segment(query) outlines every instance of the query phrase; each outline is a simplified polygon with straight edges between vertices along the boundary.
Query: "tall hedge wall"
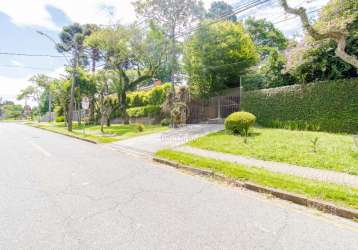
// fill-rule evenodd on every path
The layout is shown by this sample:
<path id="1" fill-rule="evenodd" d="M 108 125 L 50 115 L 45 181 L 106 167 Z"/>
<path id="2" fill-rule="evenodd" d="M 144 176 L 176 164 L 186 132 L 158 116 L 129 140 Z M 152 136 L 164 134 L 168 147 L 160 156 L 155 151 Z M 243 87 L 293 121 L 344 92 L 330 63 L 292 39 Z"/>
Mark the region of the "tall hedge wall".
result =
<path id="1" fill-rule="evenodd" d="M 296 85 L 278 88 L 245 92 L 242 95 L 241 104 L 242 110 L 248 111 L 256 115 L 259 123 L 264 126 L 272 127 L 324 131 L 358 133 L 358 77 L 353 79 L 322 82 L 303 85 Z"/>

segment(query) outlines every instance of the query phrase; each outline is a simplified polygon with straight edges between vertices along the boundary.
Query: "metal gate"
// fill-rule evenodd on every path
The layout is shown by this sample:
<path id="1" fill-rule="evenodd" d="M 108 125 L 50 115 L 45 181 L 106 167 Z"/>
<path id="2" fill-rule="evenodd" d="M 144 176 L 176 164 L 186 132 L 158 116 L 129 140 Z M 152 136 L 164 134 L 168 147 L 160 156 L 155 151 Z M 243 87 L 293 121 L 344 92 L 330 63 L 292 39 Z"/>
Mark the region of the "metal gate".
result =
<path id="1" fill-rule="evenodd" d="M 200 100 L 194 99 L 190 100 L 188 107 L 189 112 L 188 116 L 187 123 L 192 124 L 203 122 L 208 122 L 215 119 L 221 119 L 225 118 L 232 113 L 240 110 L 240 96 L 216 96 L 218 97 L 213 97 L 206 100 Z"/>

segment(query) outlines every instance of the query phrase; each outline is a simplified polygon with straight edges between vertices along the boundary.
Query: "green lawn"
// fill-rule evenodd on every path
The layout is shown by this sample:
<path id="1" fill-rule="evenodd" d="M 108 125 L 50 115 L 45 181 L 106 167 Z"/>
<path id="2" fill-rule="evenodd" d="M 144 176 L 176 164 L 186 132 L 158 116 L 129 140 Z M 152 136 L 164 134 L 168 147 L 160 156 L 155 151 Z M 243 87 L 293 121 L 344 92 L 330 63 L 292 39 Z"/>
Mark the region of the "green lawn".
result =
<path id="1" fill-rule="evenodd" d="M 213 133 L 193 141 L 188 144 L 198 148 L 240 155 L 266 160 L 282 162 L 309 167 L 326 169 L 349 173 L 350 174 L 358 175 L 358 149 L 354 144 L 352 135 L 336 134 L 320 132 L 294 131 L 281 129 L 253 128 L 251 131 L 251 135 L 245 144 L 242 137 L 230 134 L 224 131 Z M 317 137 L 318 139 L 317 147 L 315 153 L 312 141 Z"/>
<path id="2" fill-rule="evenodd" d="M 165 131 L 169 128 L 156 125 L 145 125 L 143 132 L 139 132 L 136 124 L 125 125 L 119 124 L 114 124 L 109 127 L 105 127 L 104 132 L 105 133 L 101 133 L 99 125 L 87 125 L 83 131 L 83 126 L 78 126 L 77 123 L 74 123 L 73 128 L 73 132 L 68 132 L 66 127 L 64 123 L 30 123 L 31 126 L 42 128 L 47 130 L 56 132 L 68 135 L 93 141 L 99 143 L 108 143 L 121 140 L 132 137 L 144 135 L 158 132 Z"/>
<path id="3" fill-rule="evenodd" d="M 249 181 L 264 186 L 282 190 L 306 196 L 307 197 L 328 201 L 336 204 L 351 208 L 358 209 L 358 189 L 353 188 L 346 186 L 327 183 L 284 174 L 273 173 L 268 170 L 245 166 L 232 163 L 194 155 L 186 153 L 170 150 L 163 150 L 156 153 L 157 157 L 168 159 L 175 162 L 199 168 L 212 170 L 212 171 L 224 174 L 226 176 L 244 181 Z"/>

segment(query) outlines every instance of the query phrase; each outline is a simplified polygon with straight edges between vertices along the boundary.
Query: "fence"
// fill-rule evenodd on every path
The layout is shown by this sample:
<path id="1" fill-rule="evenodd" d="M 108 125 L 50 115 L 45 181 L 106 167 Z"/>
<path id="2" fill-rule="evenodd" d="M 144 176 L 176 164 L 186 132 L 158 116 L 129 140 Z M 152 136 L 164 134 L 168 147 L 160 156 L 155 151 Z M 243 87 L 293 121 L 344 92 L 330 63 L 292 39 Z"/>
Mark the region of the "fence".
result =
<path id="1" fill-rule="evenodd" d="M 208 122 L 225 118 L 232 113 L 240 110 L 240 94 L 233 96 L 219 96 L 210 98 L 206 100 L 202 100 L 192 99 L 188 106 L 188 116 L 187 123 L 191 124 L 196 123 L 204 122 Z"/>

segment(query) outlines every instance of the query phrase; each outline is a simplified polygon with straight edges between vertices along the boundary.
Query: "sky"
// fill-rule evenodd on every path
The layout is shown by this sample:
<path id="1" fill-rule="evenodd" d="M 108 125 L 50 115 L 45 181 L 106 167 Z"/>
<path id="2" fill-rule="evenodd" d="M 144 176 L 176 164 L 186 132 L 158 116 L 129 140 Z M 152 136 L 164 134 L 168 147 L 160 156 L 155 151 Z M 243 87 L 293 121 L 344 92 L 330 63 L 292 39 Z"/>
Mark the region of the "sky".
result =
<path id="1" fill-rule="evenodd" d="M 137 18 L 130 0 L 0 0 L 0 53 L 8 52 L 15 53 L 58 55 L 53 43 L 35 31 L 42 31 L 57 40 L 62 26 L 77 22 L 83 24 L 87 23 L 106 24 L 134 22 Z M 15 101 L 20 90 L 30 84 L 29 77 L 39 73 L 43 73 L 53 77 L 57 77 L 62 74 L 66 63 L 65 58 L 12 56 L 0 54 L 0 98 Z M 254 17 L 258 19 L 263 18 L 273 22 L 287 37 L 302 36 L 302 27 L 298 19 L 284 13 L 277 0 L 272 0 L 260 6 L 239 14 L 238 18 Z M 313 18 L 317 15 L 319 9 L 329 1 L 327 0 L 289 0 L 288 2 L 292 7 L 304 6 Z M 224 0 L 235 7 L 240 5 L 250 0 Z M 214 0 L 203 0 L 207 9 Z"/>

